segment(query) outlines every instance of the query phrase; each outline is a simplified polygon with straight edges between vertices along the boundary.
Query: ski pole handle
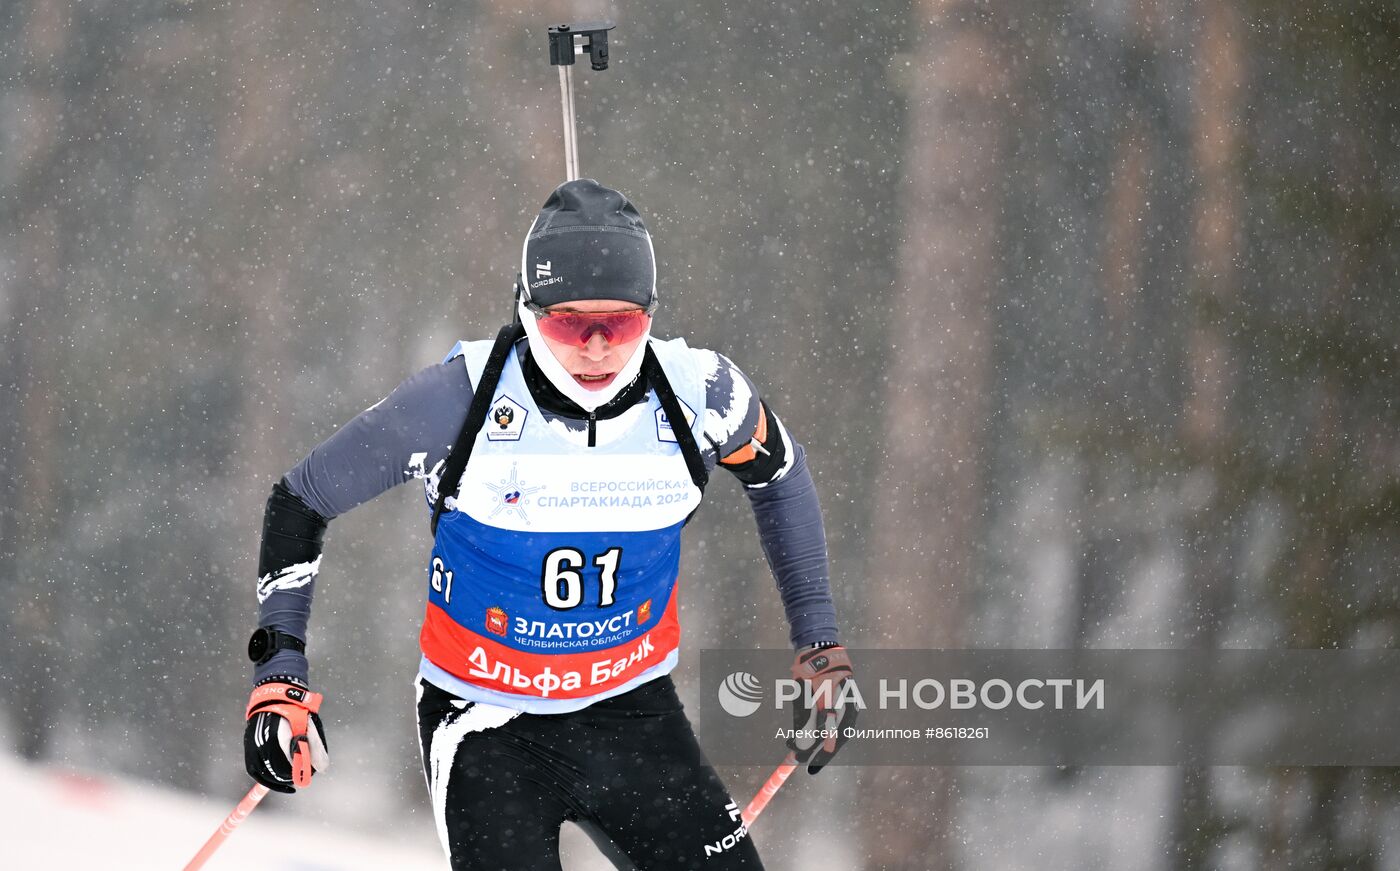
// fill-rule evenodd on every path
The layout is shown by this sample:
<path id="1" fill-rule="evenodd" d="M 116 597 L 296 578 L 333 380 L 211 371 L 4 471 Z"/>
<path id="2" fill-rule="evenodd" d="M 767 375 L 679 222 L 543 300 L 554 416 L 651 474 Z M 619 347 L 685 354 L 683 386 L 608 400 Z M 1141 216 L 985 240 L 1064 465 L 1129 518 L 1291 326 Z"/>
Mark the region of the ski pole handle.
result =
<path id="1" fill-rule="evenodd" d="M 270 790 L 261 784 L 255 784 L 186 866 L 183 871 L 196 871 L 201 868 L 229 836 L 251 813 Z"/>
<path id="2" fill-rule="evenodd" d="M 750 827 L 772 798 L 796 769 L 798 763 L 794 754 L 790 752 L 770 776 L 767 781 L 746 807 L 742 814 L 742 821 L 746 827 Z"/>

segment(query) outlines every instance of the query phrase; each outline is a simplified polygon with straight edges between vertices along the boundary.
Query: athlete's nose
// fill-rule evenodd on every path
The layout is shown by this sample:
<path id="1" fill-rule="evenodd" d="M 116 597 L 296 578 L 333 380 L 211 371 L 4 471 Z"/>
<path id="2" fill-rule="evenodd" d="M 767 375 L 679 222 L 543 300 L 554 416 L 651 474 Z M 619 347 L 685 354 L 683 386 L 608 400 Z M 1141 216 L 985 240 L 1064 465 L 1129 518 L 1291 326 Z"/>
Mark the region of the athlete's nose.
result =
<path id="1" fill-rule="evenodd" d="M 582 350 L 585 357 L 594 361 L 599 361 L 606 357 L 611 350 L 611 346 L 603 330 L 595 330 L 588 338 Z"/>

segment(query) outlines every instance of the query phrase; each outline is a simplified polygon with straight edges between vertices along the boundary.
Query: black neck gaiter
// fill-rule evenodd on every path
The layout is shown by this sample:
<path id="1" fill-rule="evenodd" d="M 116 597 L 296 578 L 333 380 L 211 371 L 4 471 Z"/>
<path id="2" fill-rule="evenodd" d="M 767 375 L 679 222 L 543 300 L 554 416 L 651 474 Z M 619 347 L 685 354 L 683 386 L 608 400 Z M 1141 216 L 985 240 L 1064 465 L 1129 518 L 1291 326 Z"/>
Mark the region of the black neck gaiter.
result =
<path id="1" fill-rule="evenodd" d="M 523 375 L 533 398 L 540 409 L 547 413 L 561 417 L 584 420 L 590 415 L 553 385 L 535 361 L 532 353 L 527 352 L 522 363 Z M 645 380 L 640 373 L 616 397 L 596 410 L 596 419 L 607 420 L 618 416 L 646 398 L 647 392 Z"/>

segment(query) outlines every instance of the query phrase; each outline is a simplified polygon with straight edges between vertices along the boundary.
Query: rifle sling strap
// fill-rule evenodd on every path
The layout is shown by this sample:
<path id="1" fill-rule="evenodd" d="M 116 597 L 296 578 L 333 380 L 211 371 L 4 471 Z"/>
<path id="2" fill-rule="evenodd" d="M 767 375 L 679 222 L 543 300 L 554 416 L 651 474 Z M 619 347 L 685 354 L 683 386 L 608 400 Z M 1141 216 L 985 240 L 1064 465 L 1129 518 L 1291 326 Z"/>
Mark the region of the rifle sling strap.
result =
<path id="1" fill-rule="evenodd" d="M 484 369 L 474 392 L 473 398 L 461 430 L 446 459 L 438 484 L 438 495 L 431 522 L 431 530 L 434 536 L 450 490 L 454 492 L 470 457 L 477 435 L 484 424 L 498 383 L 508 357 L 515 344 L 524 334 L 523 327 L 517 322 L 502 327 L 498 333 Z"/>

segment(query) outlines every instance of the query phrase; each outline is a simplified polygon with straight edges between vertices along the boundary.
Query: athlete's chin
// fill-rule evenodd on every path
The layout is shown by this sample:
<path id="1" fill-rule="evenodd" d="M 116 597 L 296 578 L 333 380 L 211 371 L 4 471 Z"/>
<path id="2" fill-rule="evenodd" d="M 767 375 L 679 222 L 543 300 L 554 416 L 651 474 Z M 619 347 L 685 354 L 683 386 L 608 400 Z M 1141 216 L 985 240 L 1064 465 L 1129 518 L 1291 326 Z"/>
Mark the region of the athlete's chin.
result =
<path id="1" fill-rule="evenodd" d="M 617 373 L 613 372 L 602 376 L 594 375 L 589 375 L 573 374 L 574 380 L 586 389 L 591 390 L 600 390 L 606 388 L 615 380 Z"/>

